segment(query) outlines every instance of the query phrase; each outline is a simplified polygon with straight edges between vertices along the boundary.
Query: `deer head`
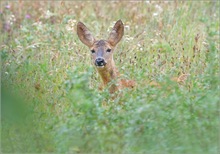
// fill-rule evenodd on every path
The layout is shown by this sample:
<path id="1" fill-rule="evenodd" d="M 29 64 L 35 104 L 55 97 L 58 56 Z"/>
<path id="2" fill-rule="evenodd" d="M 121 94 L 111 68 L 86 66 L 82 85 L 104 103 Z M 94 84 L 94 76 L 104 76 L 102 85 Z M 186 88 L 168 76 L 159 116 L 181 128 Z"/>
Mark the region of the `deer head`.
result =
<path id="1" fill-rule="evenodd" d="M 106 40 L 96 40 L 93 36 L 91 32 L 89 30 L 82 22 L 78 22 L 77 27 L 77 34 L 82 43 L 83 43 L 87 46 L 88 46 L 91 52 L 92 59 L 93 63 L 98 70 L 108 69 L 114 67 L 115 63 L 114 65 L 113 55 L 114 49 L 117 44 L 121 39 L 124 33 L 124 28 L 123 24 L 121 20 L 118 20 L 115 24 L 111 32 L 110 33 L 109 38 Z"/>

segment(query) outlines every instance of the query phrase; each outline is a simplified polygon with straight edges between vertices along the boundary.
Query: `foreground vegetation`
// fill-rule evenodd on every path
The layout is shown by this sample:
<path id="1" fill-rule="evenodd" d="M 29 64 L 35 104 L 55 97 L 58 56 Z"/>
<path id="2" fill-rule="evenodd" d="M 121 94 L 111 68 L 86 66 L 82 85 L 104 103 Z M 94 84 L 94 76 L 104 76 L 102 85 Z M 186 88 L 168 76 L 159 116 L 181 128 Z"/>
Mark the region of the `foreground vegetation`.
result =
<path id="1" fill-rule="evenodd" d="M 2 1 L 0 10 L 1 26 L 1 143 L 2 153 L 35 153 L 39 152 L 68 153 L 159 153 L 215 154 L 219 152 L 219 38 L 219 2 L 128 2 L 124 1 L 118 2 L 70 2 L 66 1 L 58 2 L 12 2 Z M 107 88 L 104 92 L 98 90 L 100 79 L 91 64 L 90 53 L 86 47 L 77 38 L 75 25 L 79 21 L 83 21 L 98 38 L 108 38 L 108 33 L 117 19 L 122 19 L 125 25 L 125 35 L 114 54 L 116 63 L 124 78 L 131 78 L 137 81 L 137 86 L 135 90 L 124 89 L 123 96 L 111 101 Z M 189 74 L 187 80 L 178 84 L 169 79 L 183 74 Z M 163 83 L 161 88 L 148 85 L 151 81 Z"/>

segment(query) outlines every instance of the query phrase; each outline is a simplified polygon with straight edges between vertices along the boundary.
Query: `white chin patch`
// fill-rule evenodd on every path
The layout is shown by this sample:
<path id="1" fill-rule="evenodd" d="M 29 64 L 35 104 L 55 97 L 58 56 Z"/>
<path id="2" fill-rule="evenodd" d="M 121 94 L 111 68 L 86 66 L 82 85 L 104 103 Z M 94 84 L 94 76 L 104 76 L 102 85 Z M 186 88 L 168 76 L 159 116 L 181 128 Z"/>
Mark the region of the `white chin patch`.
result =
<path id="1" fill-rule="evenodd" d="M 98 68 L 103 68 L 105 66 L 103 65 L 101 66 L 95 66 Z"/>

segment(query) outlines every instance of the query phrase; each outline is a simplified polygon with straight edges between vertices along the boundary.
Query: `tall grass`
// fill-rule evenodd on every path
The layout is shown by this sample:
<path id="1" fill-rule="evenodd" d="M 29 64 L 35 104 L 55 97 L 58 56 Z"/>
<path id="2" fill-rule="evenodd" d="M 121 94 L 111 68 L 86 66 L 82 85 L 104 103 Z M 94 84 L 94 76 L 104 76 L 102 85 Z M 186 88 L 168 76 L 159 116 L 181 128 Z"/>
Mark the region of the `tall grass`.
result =
<path id="1" fill-rule="evenodd" d="M 33 2 L 19 1 L 12 2 L 2 1 L 0 10 L 1 27 L 1 149 L 2 153 L 108 153 L 159 153 L 163 154 L 178 153 L 208 153 L 213 154 L 219 152 L 219 31 L 219 2 L 198 2 L 194 1 L 186 2 L 173 1 L 168 2 L 148 1 L 131 2 L 125 1 L 113 1 L 109 2 L 99 1 L 77 1 L 73 2 L 67 1 L 37 1 Z M 79 40 L 76 34 L 76 23 L 80 21 L 84 22 L 97 38 L 107 38 L 111 28 L 117 19 L 122 19 L 125 25 L 125 34 L 114 54 L 116 64 L 124 78 L 131 78 L 137 81 L 137 86 L 135 90 L 124 89 L 121 97 L 111 100 L 107 88 L 103 91 L 98 90 L 101 81 L 91 63 L 90 52 Z M 177 84 L 169 79 L 183 74 L 190 74 L 184 83 Z M 151 81 L 163 83 L 161 88 L 148 85 Z"/>

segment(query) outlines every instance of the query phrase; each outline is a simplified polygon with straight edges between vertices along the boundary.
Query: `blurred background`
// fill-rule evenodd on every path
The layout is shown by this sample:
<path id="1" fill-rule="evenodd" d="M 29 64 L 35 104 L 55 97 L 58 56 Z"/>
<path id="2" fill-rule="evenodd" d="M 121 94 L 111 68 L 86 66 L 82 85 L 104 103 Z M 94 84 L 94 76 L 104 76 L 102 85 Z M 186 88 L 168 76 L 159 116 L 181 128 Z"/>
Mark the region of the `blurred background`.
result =
<path id="1" fill-rule="evenodd" d="M 0 1 L 0 25 L 1 35 L 0 39 L 1 67 L 1 153 L 8 153 L 141 153 L 156 153 L 160 154 L 181 153 L 196 154 L 194 153 L 214 154 L 219 152 L 219 41 L 219 15 L 220 1 L 135 1 L 131 2 L 127 1 L 20 1 Z M 123 21 L 125 28 L 125 33 L 114 54 L 116 65 L 124 78 L 133 79 L 138 83 L 135 90 L 123 89 L 123 95 L 112 101 L 106 88 L 103 92 L 98 90 L 101 81 L 96 71 L 92 66 L 89 49 L 80 42 L 76 34 L 76 25 L 79 20 L 86 25 L 97 39 L 107 38 L 112 27 L 119 18 Z M 163 83 L 160 88 L 148 85 L 151 82 Z M 182 82 L 176 83 L 171 81 L 170 78 L 177 78 Z M 182 79 L 180 75 L 187 75 L 188 79 Z"/>

